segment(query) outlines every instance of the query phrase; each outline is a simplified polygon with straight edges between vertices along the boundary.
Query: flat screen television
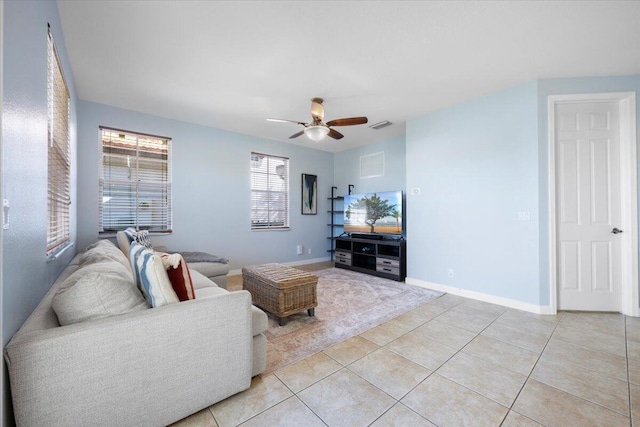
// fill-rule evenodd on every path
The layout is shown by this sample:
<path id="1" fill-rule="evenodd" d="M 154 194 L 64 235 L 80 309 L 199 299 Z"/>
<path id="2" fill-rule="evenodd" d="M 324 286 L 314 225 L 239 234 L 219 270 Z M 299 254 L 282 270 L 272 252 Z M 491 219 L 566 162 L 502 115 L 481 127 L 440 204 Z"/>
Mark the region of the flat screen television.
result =
<path id="1" fill-rule="evenodd" d="M 344 195 L 344 231 L 348 233 L 360 233 L 388 235 L 401 235 L 403 231 L 403 195 L 402 191 L 389 191 L 385 192 L 377 192 L 361 194 Z"/>

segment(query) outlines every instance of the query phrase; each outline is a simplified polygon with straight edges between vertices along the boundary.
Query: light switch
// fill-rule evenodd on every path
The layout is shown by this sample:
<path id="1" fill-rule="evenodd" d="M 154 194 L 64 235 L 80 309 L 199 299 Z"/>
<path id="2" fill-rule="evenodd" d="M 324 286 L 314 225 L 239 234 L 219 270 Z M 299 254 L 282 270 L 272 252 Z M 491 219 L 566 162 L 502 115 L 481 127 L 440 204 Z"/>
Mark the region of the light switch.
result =
<path id="1" fill-rule="evenodd" d="M 411 194 L 415 196 L 420 195 L 421 191 L 422 190 L 418 187 L 415 187 L 411 189 Z"/>
<path id="2" fill-rule="evenodd" d="M 9 209 L 10 205 L 8 199 L 3 199 L 3 203 L 2 218 L 3 229 L 9 229 Z"/>

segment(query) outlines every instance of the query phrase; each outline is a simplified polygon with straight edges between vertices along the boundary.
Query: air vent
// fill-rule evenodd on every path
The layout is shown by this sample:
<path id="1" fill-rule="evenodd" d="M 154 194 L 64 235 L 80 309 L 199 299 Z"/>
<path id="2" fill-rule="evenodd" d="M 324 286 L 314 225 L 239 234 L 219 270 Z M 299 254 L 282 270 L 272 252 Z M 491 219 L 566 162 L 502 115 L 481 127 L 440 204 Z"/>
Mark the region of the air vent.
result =
<path id="1" fill-rule="evenodd" d="M 375 130 L 378 130 L 386 127 L 392 125 L 392 123 L 388 121 L 385 120 L 371 125 L 369 127 Z"/>

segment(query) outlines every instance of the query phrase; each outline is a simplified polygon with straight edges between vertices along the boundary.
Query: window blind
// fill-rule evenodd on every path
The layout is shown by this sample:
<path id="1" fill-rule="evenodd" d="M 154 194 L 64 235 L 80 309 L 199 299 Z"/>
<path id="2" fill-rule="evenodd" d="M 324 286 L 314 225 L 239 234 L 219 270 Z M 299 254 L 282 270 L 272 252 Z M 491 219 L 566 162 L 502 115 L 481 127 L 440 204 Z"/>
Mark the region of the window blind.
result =
<path id="1" fill-rule="evenodd" d="M 152 232 L 172 232 L 171 167 L 171 139 L 167 138 L 102 127 L 100 128 L 101 138 L 102 156 L 99 187 L 99 233 L 110 233 L 131 227 L 148 230 Z"/>
<path id="2" fill-rule="evenodd" d="M 289 228 L 289 158 L 251 152 L 251 229 L 284 229 Z"/>
<path id="3" fill-rule="evenodd" d="M 70 240 L 70 169 L 71 165 L 70 158 L 69 121 L 70 99 L 68 90 L 50 29 L 48 35 L 48 82 L 47 86 L 48 100 L 48 214 L 46 254 L 51 255 L 64 247 Z"/>

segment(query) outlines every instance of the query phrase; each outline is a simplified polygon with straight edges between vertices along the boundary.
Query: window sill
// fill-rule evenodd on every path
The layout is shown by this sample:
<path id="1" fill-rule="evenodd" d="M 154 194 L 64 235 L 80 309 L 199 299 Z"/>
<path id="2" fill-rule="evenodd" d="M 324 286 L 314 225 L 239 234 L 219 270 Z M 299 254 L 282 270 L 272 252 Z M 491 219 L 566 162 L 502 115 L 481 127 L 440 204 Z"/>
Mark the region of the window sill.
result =
<path id="1" fill-rule="evenodd" d="M 270 227 L 272 228 L 266 227 L 259 227 L 253 228 L 252 226 L 251 231 L 288 231 L 292 228 L 288 227 Z"/>
<path id="2" fill-rule="evenodd" d="M 67 249 L 74 247 L 75 243 L 70 241 L 59 248 L 54 252 L 50 254 L 47 255 L 47 263 L 53 262 L 54 261 L 58 259 L 63 253 L 67 251 Z"/>

